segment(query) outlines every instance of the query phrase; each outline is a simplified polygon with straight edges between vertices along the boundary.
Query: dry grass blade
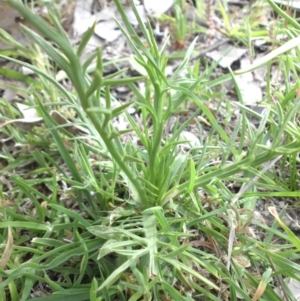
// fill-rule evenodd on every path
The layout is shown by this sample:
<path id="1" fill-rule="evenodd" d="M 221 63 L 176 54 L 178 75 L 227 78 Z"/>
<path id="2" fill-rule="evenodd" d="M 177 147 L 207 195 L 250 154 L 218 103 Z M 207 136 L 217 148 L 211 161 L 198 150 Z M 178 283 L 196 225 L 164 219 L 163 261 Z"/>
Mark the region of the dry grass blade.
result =
<path id="1" fill-rule="evenodd" d="M 6 245 L 4 251 L 0 260 L 0 268 L 5 269 L 6 266 L 10 258 L 13 248 L 13 243 L 14 243 L 12 234 L 11 229 L 12 228 L 8 227 L 7 240 Z"/>

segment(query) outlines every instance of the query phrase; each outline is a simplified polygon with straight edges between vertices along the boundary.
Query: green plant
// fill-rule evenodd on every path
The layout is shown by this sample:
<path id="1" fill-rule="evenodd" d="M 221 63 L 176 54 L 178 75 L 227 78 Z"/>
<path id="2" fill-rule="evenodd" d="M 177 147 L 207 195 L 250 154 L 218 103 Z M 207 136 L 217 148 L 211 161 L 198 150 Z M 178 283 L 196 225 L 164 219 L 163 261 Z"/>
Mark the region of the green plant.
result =
<path id="1" fill-rule="evenodd" d="M 263 166 L 280 155 L 295 156 L 300 147 L 298 128 L 293 122 L 299 112 L 300 100 L 293 101 L 293 91 L 282 96 L 282 102 L 275 105 L 268 100 L 268 113 L 262 116 L 245 107 L 233 74 L 209 82 L 211 70 L 198 78 L 197 66 L 184 78 L 180 74 L 188 68 L 195 41 L 189 47 L 181 64 L 169 79 L 165 74 L 167 62 L 164 54 L 167 44 L 158 47 L 150 25 L 142 23 L 132 0 L 131 4 L 148 47 L 146 47 L 129 22 L 119 1 L 114 0 L 124 23 L 118 23 L 134 54 L 136 61 L 146 70 L 147 76 L 131 78 L 122 69 L 109 77 L 103 77 L 103 63 L 100 49 L 82 64 L 80 57 L 93 32 L 93 27 L 87 31 L 77 49 L 72 46 L 56 18 L 50 14 L 54 28 L 36 16 L 19 1 L 9 0 L 10 4 L 20 12 L 43 36 L 25 28 L 26 32 L 45 53 L 55 66 L 45 68 L 5 56 L 1 57 L 34 70 L 38 78 L 24 95 L 36 107 L 45 124 L 46 141 L 52 141 L 43 147 L 35 132 L 20 136 L 23 141 L 39 141 L 38 148 L 31 154 L 21 157 L 39 166 L 34 171 L 39 177 L 24 179 L 22 174 L 11 175 L 18 206 L 25 206 L 25 198 L 29 199 L 36 209 L 23 216 L 17 206 L 2 206 L 1 237 L 3 241 L 13 236 L 15 240 L 10 256 L 0 273 L 2 280 L 0 289 L 6 289 L 11 300 L 30 300 L 30 294 L 40 283 L 52 293 L 48 296 L 35 299 L 41 301 L 68 300 L 195 300 L 218 300 L 222 293 L 219 283 L 227 287 L 232 301 L 239 296 L 249 301 L 257 288 L 265 290 L 264 300 L 280 300 L 267 282 L 274 274 L 270 276 L 269 257 L 285 275 L 299 272 L 299 266 L 290 260 L 297 257 L 296 249 L 289 250 L 291 244 L 282 246 L 272 245 L 277 251 L 276 255 L 270 251 L 271 239 L 276 234 L 297 247 L 294 235 L 281 233 L 273 228 L 268 229 L 270 236 L 262 243 L 244 234 L 248 216 L 238 207 L 253 208 L 255 199 L 265 194 L 253 190 L 236 198 L 224 182 L 235 182 L 244 185 L 257 175 L 255 186 L 268 189 L 268 196 L 291 196 L 291 192 L 285 190 L 273 180 L 273 175 L 266 173 Z M 240 98 L 241 118 L 229 136 L 200 97 L 202 92 L 231 77 Z M 182 153 L 179 146 L 189 142 L 181 137 L 182 132 L 197 116 L 201 112 L 213 127 L 206 140 L 200 136 L 200 145 Z M 53 109 L 67 107 L 77 112 L 73 124 L 84 126 L 87 135 L 74 135 L 67 130 L 69 125 L 58 123 L 51 113 Z M 134 95 L 131 102 L 113 107 L 112 86 L 128 84 Z M 183 111 L 186 102 L 191 102 L 198 108 L 182 123 L 176 122 L 172 134 L 165 136 L 165 126 L 170 119 Z M 229 270 L 228 261 L 242 255 L 251 262 L 254 270 L 259 270 L 263 264 L 264 277 L 257 279 L 234 260 Z M 75 89 L 74 93 L 69 92 L 50 75 L 55 67 L 64 70 Z M 118 131 L 112 122 L 120 115 L 126 116 L 130 130 Z M 261 118 L 260 127 L 254 131 L 245 113 Z M 126 110 L 133 103 L 140 112 L 141 125 Z M 2 173 L 12 171 L 17 164 L 7 151 L 7 157 L 11 162 Z M 35 187 L 41 184 L 47 185 L 52 192 L 48 195 L 42 193 Z M 146 89 L 142 94 L 133 83 L 144 80 Z M 73 211 L 65 205 L 63 198 L 71 199 L 76 205 Z M 207 202 L 217 204 L 206 210 L 204 193 L 209 196 Z M 71 189 L 67 191 L 59 188 L 60 181 Z M 270 63 L 271 54 L 260 63 Z M 97 62 L 96 69 L 90 68 L 94 58 Z M 133 137 L 138 137 L 140 146 L 132 142 Z M 24 235 L 17 229 L 27 229 L 28 234 Z M 205 246 L 212 251 L 205 251 L 196 246 Z M 247 140 L 248 150 L 243 152 Z M 290 272 L 282 271 L 289 266 Z M 284 144 L 283 135 L 288 138 Z"/>

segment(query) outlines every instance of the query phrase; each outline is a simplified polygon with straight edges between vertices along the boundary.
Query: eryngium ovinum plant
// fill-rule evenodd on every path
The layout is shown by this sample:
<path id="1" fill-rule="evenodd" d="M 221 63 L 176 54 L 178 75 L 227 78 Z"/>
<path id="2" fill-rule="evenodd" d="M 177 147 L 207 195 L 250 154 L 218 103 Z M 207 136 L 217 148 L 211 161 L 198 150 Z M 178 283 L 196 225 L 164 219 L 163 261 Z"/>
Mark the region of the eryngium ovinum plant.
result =
<path id="1" fill-rule="evenodd" d="M 167 62 L 164 54 L 168 41 L 159 48 L 149 23 L 143 23 L 132 0 L 131 4 L 143 36 L 139 36 L 128 20 L 119 0 L 114 0 L 123 22 L 116 21 L 131 48 L 137 62 L 146 72 L 146 76 L 131 78 L 121 70 L 107 77 L 103 75 L 103 63 L 100 49 L 83 63 L 81 56 L 95 28 L 88 29 L 77 48 L 71 44 L 56 18 L 50 14 L 53 27 L 34 14 L 18 0 L 8 0 L 10 4 L 17 10 L 36 28 L 36 32 L 24 28 L 26 33 L 60 69 L 64 71 L 75 89 L 74 93 L 69 92 L 51 76 L 35 66 L 8 57 L 4 58 L 31 68 L 45 85 L 43 93 L 50 89 L 58 89 L 62 106 L 66 105 L 77 112 L 77 122 L 89 132 L 88 136 L 72 136 L 50 116 L 51 104 L 43 102 L 40 91 L 34 90 L 32 95 L 57 148 L 71 175 L 71 179 L 64 179 L 77 192 L 75 199 L 81 209 L 88 214 L 85 218 L 66 208 L 58 200 L 56 204 L 48 204 L 49 210 L 66 214 L 72 222 L 69 230 L 74 232 L 74 242 L 55 248 L 47 254 L 34 256 L 31 263 L 24 263 L 18 277 L 25 280 L 27 267 L 38 272 L 62 269 L 72 255 L 80 258 L 79 273 L 69 277 L 66 286 L 58 280 L 44 278 L 56 295 L 65 300 L 71 293 L 74 300 L 219 300 L 224 289 L 233 301 L 238 297 L 248 301 L 257 288 L 259 281 L 233 261 L 230 268 L 231 255 L 245 255 L 254 265 L 267 259 L 264 250 L 254 248 L 254 238 L 245 236 L 243 232 L 236 239 L 234 231 L 243 228 L 238 202 L 230 203 L 234 196 L 224 183 L 235 180 L 243 185 L 255 176 L 259 176 L 264 164 L 285 153 L 290 154 L 300 148 L 299 142 L 295 139 L 287 145 L 282 145 L 282 136 L 296 134 L 287 125 L 294 117 L 300 106 L 298 99 L 284 115 L 279 105 L 267 111 L 263 117 L 257 114 L 256 118 L 262 118 L 260 126 L 255 132 L 247 120 L 246 110 L 253 112 L 241 104 L 241 117 L 230 137 L 222 128 L 201 97 L 213 85 L 208 81 L 212 68 L 199 75 L 188 65 L 196 40 L 188 48 L 181 64 L 169 78 L 165 74 Z M 178 145 L 184 143 L 181 134 L 200 113 L 213 127 L 206 141 L 200 137 L 201 145 L 185 152 Z M 128 85 L 133 93 L 131 102 L 112 107 L 111 86 Z M 187 102 L 198 108 L 183 122 L 176 122 L 171 134 L 165 135 L 166 125 L 172 117 L 178 116 Z M 115 128 L 112 121 L 120 115 L 125 116 L 131 126 L 127 131 L 120 131 Z M 4 276 L 2 288 L 15 279 L 17 268 Z M 139 122 L 126 111 L 132 104 L 139 111 Z M 202 196 L 204 192 L 212 202 L 209 211 L 204 208 Z M 231 76 L 234 82 L 234 73 L 216 80 L 213 84 L 220 84 Z M 47 237 L 54 237 L 57 226 L 53 224 L 48 231 Z M 139 91 L 135 81 L 145 81 L 145 91 Z M 279 300 L 272 290 L 268 290 L 267 300 Z M 97 158 L 98 170 L 91 165 L 90 157 Z M 64 139 L 74 142 L 73 149 L 67 148 Z M 28 283 L 29 287 L 42 279 L 33 277 Z M 134 143 L 130 137 L 138 137 L 139 144 Z M 185 70 L 190 76 L 183 77 Z M 91 66 L 96 59 L 96 68 Z M 271 141 L 271 146 L 267 146 L 267 141 Z"/>

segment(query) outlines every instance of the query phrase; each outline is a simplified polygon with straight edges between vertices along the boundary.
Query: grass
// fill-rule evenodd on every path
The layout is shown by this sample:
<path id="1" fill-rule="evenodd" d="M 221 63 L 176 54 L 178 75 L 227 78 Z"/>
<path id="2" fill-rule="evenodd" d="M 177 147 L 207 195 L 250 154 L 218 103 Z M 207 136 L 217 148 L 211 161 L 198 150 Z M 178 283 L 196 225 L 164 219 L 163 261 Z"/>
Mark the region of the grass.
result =
<path id="1" fill-rule="evenodd" d="M 216 87 L 229 79 L 235 83 L 235 72 L 212 80 L 214 65 L 199 74 L 201 68 L 197 64 L 190 66 L 189 60 L 194 52 L 196 40 L 191 43 L 180 65 L 169 78 L 165 74 L 167 63 L 165 52 L 166 44 L 159 47 L 154 37 L 150 24 L 143 24 L 139 19 L 139 26 L 147 45 L 141 41 L 128 21 L 118 0 L 114 1 L 124 21 L 119 25 L 135 56 L 135 61 L 146 70 L 147 76 L 129 77 L 122 69 L 109 76 L 103 74 L 104 64 L 100 49 L 85 62 L 81 62 L 80 57 L 94 29 L 88 30 L 76 50 L 70 43 L 55 16 L 51 15 L 52 27 L 23 6 L 19 0 L 7 1 L 39 30 L 40 35 L 28 29 L 24 29 L 35 43 L 29 52 L 21 46 L 17 47 L 20 59 L 9 53 L 0 57 L 33 70 L 35 74 L 27 88 L 19 91 L 27 105 L 35 107 L 44 124 L 25 133 L 11 124 L 1 128 L 2 133 L 13 138 L 14 148 L 5 143 L 1 156 L 2 163 L 1 222 L 0 300 L 34 300 L 43 301 L 66 300 L 131 300 L 258 300 L 283 300 L 274 291 L 275 287 L 282 286 L 285 300 L 296 300 L 283 280 L 287 278 L 299 279 L 299 239 L 280 220 L 271 227 L 259 225 L 268 234 L 260 239 L 250 234 L 248 222 L 259 198 L 285 197 L 294 198 L 299 197 L 297 165 L 300 146 L 298 118 L 300 103 L 297 93 L 299 87 L 297 58 L 298 34 L 299 26 L 269 0 L 268 2 L 289 25 L 286 31 L 289 41 L 254 65 L 255 69 L 267 64 L 266 114 L 260 115 L 245 106 L 237 84 L 235 86 L 242 115 L 229 135 L 206 105 L 205 101 Z M 184 130 L 198 118 L 199 113 L 212 127 L 207 137 L 199 136 L 199 145 L 183 152 L 180 145 L 189 143 L 180 136 Z M 181 123 L 177 122 L 171 134 L 165 136 L 165 126 L 172 117 L 182 114 L 187 103 L 192 103 L 196 110 Z M 271 66 L 274 60 L 281 66 L 286 82 L 284 89 L 274 89 L 271 83 Z M 118 103 L 111 93 L 112 86 L 129 85 L 133 95 L 130 103 Z M 86 132 L 74 135 L 67 124 L 61 123 L 53 112 L 65 110 L 71 114 L 72 126 L 82 126 Z M 21 116 L 12 104 L 1 98 L 0 114 L 3 119 L 14 120 Z M 75 89 L 70 93 L 55 77 L 57 69 L 63 70 Z M 125 130 L 117 130 L 114 121 L 119 116 L 125 117 L 130 127 Z M 140 115 L 140 124 L 129 114 L 127 108 L 134 104 Z M 261 120 L 258 129 L 253 129 L 248 116 L 254 115 Z M 26 80 L 17 72 L 9 71 L 8 77 Z M 134 84 L 142 80 L 146 87 L 143 93 Z M 241 188 L 239 195 L 229 187 L 234 183 Z M 97 63 L 96 68 L 90 67 L 94 58 Z M 278 223 L 285 231 L 278 231 Z M 275 237 L 280 237 L 282 242 L 276 242 Z M 292 73 L 295 81 L 289 81 Z"/>

